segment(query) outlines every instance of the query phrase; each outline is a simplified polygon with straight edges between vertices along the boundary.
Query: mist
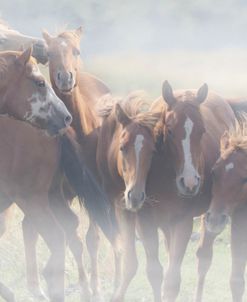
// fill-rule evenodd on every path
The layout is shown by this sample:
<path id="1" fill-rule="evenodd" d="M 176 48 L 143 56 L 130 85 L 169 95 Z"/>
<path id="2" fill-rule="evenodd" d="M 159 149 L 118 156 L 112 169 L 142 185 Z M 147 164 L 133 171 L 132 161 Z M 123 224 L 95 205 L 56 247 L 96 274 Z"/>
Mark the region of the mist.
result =
<path id="1" fill-rule="evenodd" d="M 65 28 L 74 28 L 82 25 L 84 30 L 81 48 L 81 53 L 86 69 L 101 77 L 116 93 L 126 93 L 134 89 L 145 89 L 155 96 L 159 94 L 162 81 L 168 79 L 178 88 L 195 88 L 205 82 L 209 84 L 211 89 L 230 96 L 240 96 L 247 95 L 246 82 L 247 56 L 246 52 L 247 42 L 246 36 L 247 20 L 247 5 L 245 1 L 223 0 L 214 1 L 210 0 L 195 1 L 191 0 L 173 0 L 153 1 L 148 0 L 124 1 L 77 0 L 65 1 L 45 0 L 41 2 L 29 0 L 17 0 L 11 1 L 1 0 L 0 15 L 10 26 L 26 34 L 40 36 L 43 29 L 47 29 L 52 35 Z"/>

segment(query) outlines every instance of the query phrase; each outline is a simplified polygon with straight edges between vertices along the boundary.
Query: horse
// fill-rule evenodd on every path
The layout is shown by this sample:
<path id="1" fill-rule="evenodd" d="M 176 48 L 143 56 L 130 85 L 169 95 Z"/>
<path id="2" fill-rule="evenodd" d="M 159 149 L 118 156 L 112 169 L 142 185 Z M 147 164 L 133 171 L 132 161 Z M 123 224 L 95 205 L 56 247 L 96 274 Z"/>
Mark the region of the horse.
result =
<path id="1" fill-rule="evenodd" d="M 100 118 L 97 117 L 93 109 L 99 97 L 109 92 L 109 89 L 101 81 L 89 74 L 81 71 L 81 61 L 79 57 L 79 44 L 82 28 L 76 30 L 68 31 L 60 34 L 56 37 L 52 37 L 46 31 L 42 34 L 48 46 L 49 67 L 51 83 L 56 93 L 63 101 L 73 116 L 73 121 L 71 125 L 75 131 L 75 135 L 78 141 L 83 148 L 82 155 L 94 177 L 97 179 L 96 164 L 95 165 L 97 137 L 97 129 L 100 124 Z M 71 201 L 76 194 L 69 184 L 70 178 L 65 181 L 61 175 L 57 175 L 55 179 L 51 194 L 51 209 L 65 231 L 68 242 L 76 261 L 79 271 L 79 276 L 84 295 L 84 299 L 90 300 L 91 292 L 82 263 L 82 244 L 77 234 L 78 220 L 76 216 L 69 206 Z M 101 204 L 96 200 L 97 204 L 91 200 L 92 211 L 89 210 L 90 226 L 87 236 L 87 243 L 92 263 L 91 284 L 93 295 L 98 302 L 100 298 L 98 282 L 97 253 L 99 237 L 98 236 L 98 230 L 94 222 L 97 221 L 106 236 L 112 238 L 114 231 L 112 231 L 114 227 L 110 229 L 105 227 L 108 223 L 108 217 L 106 212 L 104 216 L 99 208 Z M 38 279 L 35 246 L 37 239 L 37 235 L 33 230 L 32 223 L 25 219 L 23 225 L 24 237 L 28 239 L 25 242 L 27 258 L 32 259 L 31 264 L 28 269 L 28 283 L 31 284 L 35 283 L 35 288 L 38 288 Z M 94 214 L 98 208 L 99 216 L 95 219 Z"/>
<path id="2" fill-rule="evenodd" d="M 32 47 L 23 52 L 13 52 L 9 51 L 0 53 L 0 74 L 1 78 L 0 89 L 0 113 L 4 114 L 8 113 L 13 118 L 3 115 L 0 116 L 1 129 L 1 159 L 0 169 L 1 173 L 0 188 L 1 212 L 11 205 L 14 199 L 18 199 L 26 194 L 30 198 L 35 199 L 41 197 L 39 189 L 45 189 L 51 180 L 54 172 L 52 168 L 56 163 L 56 158 L 50 162 L 45 158 L 44 163 L 51 164 L 51 170 L 44 170 L 40 161 L 40 153 L 43 152 L 41 148 L 43 141 L 49 137 L 43 131 L 34 129 L 31 125 L 44 129 L 51 135 L 56 135 L 71 124 L 72 119 L 64 104 L 61 102 L 40 72 L 34 59 L 31 59 Z M 9 301 L 15 301 L 13 293 L 1 283 L 1 293 L 4 298 Z M 48 153 L 56 152 L 56 149 L 51 142 L 51 138 L 49 138 L 47 148 Z M 29 212 L 30 217 L 34 215 L 27 204 L 23 205 L 19 204 L 25 212 Z M 32 142 L 33 131 L 37 131 L 39 134 L 31 149 L 29 142 Z M 40 214 L 41 220 L 46 210 L 41 210 Z M 34 148 L 36 148 L 37 155 L 32 156 Z M 49 216 L 45 218 L 51 226 L 51 223 Z M 26 168 L 29 173 L 25 174 Z"/>
<path id="3" fill-rule="evenodd" d="M 135 233 L 135 219 L 136 213 L 148 199 L 150 205 L 153 201 L 152 198 L 146 196 L 145 188 L 148 175 L 152 160 L 152 156 L 156 151 L 156 127 L 160 119 L 161 113 L 144 112 L 147 106 L 147 99 L 143 94 L 137 93 L 133 93 L 125 98 L 121 99 L 106 96 L 99 102 L 98 111 L 103 120 L 99 133 L 97 152 L 97 162 L 103 187 L 115 209 L 118 225 L 119 233 L 119 237 L 117 241 L 111 243 L 114 249 L 115 259 L 115 288 L 112 301 L 123 301 L 124 295 L 131 279 L 135 273 L 137 268 L 137 259 L 134 251 Z"/>
<path id="4" fill-rule="evenodd" d="M 7 113 L 19 120 L 25 121 L 31 124 L 47 130 L 50 135 L 56 135 L 59 131 L 61 129 L 68 127 L 72 121 L 71 115 L 61 100 L 56 95 L 53 90 L 40 72 L 35 60 L 31 58 L 32 50 L 32 46 L 25 51 L 21 52 L 8 51 L 4 52 L 0 52 L 0 75 L 1 79 L 0 88 L 0 113 Z"/>
<path id="5" fill-rule="evenodd" d="M 40 73 L 34 59 L 31 58 L 31 49 L 23 53 L 13 52 L 2 53 L 1 64 L 1 72 L 5 77 L 0 86 L 1 113 L 11 115 L 1 117 L 1 158 L 6 159 L 1 162 L 1 212 L 9 207 L 14 201 L 23 210 L 25 217 L 23 222 L 24 236 L 24 242 L 28 242 L 30 236 L 35 239 L 40 232 L 52 254 L 45 270 L 45 276 L 48 286 L 49 295 L 53 301 L 64 301 L 64 263 L 65 243 L 64 232 L 52 211 L 51 202 L 53 196 L 54 180 L 58 179 L 57 174 L 61 175 L 61 170 L 69 177 L 71 185 L 79 197 L 84 199 L 84 204 L 93 217 L 95 212 L 95 220 L 100 216 L 106 217 L 108 210 L 107 199 L 81 158 L 82 149 L 76 141 L 76 135 L 70 127 L 63 137 L 54 136 L 59 132 L 64 133 L 63 128 L 68 128 L 72 119 L 63 102 L 59 99 Z M 37 268 L 33 265 L 32 260 L 36 263 L 36 259 L 28 258 L 34 252 L 25 245 L 28 276 L 37 275 Z M 38 279 L 30 279 L 29 286 L 33 286 L 34 294 L 43 297 L 38 285 Z M 46 129 L 52 137 L 47 136 L 44 131 L 38 130 L 30 125 Z M 60 208 L 66 212 L 66 206 L 61 202 Z M 33 223 L 30 229 L 29 222 Z"/>
<path id="6" fill-rule="evenodd" d="M 161 302 L 161 286 L 163 278 L 162 267 L 158 258 L 158 227 L 162 230 L 165 236 L 169 255 L 169 262 L 163 287 L 163 293 L 165 301 L 175 301 L 179 291 L 180 283 L 180 273 L 183 257 L 192 231 L 193 217 L 198 216 L 207 211 L 211 198 L 211 169 L 219 154 L 219 143 L 222 133 L 229 128 L 234 120 L 234 114 L 228 103 L 214 93 L 208 93 L 207 85 L 203 85 L 199 90 L 185 90 L 173 92 L 172 87 L 166 81 L 163 86 L 162 98 L 158 99 L 151 107 L 151 112 L 159 112 L 163 115 L 156 127 L 158 152 L 154 154 L 149 151 L 149 155 L 152 160 L 147 179 L 141 180 L 146 182 L 146 188 L 147 196 L 151 196 L 151 200 L 158 201 L 151 205 L 139 198 L 140 206 L 136 206 L 136 200 L 133 204 L 128 202 L 128 193 L 124 203 L 131 205 L 127 208 L 135 213 L 129 213 L 125 223 L 127 236 L 125 250 L 128 256 L 124 258 L 124 274 L 112 301 L 116 302 L 123 301 L 124 294 L 131 279 L 135 274 L 137 263 L 135 252 L 135 224 L 134 220 L 136 219 L 137 228 L 143 243 L 147 258 L 147 274 L 153 290 L 155 302 Z M 142 174 L 142 168 L 146 169 L 145 165 L 141 165 L 138 172 Z M 197 255 L 200 257 L 200 247 Z"/>
<path id="7" fill-rule="evenodd" d="M 44 40 L 37 38 L 25 35 L 11 28 L 2 20 L 0 20 L 0 51 L 19 51 L 23 48 L 26 49 L 32 45 L 33 45 L 33 57 L 35 57 L 39 63 L 44 64 L 46 64 L 48 60 L 47 55 L 46 46 Z"/>
<path id="8" fill-rule="evenodd" d="M 242 302 L 245 284 L 244 279 L 244 274 L 247 256 L 246 243 L 246 236 L 245 232 L 247 227 L 246 222 L 246 215 L 247 211 L 246 202 L 246 173 L 247 127 L 246 117 L 242 116 L 240 122 L 236 120 L 235 127 L 226 132 L 222 135 L 220 156 L 216 162 L 212 169 L 213 184 L 212 193 L 212 200 L 209 209 L 206 214 L 203 221 L 204 240 L 204 244 L 209 252 L 207 253 L 205 275 L 209 268 L 212 258 L 212 251 L 213 241 L 216 236 L 221 233 L 231 218 L 231 241 L 232 263 L 232 268 L 230 282 L 233 302 Z"/>

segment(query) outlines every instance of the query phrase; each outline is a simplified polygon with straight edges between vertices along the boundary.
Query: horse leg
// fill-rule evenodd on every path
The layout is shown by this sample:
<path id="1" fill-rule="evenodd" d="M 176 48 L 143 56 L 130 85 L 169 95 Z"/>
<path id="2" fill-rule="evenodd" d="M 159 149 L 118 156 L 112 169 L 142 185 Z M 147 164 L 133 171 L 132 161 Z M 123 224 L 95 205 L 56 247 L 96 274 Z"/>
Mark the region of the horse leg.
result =
<path id="1" fill-rule="evenodd" d="M 25 216 L 22 222 L 23 237 L 24 243 L 25 253 L 26 263 L 26 267 L 27 285 L 29 290 L 32 294 L 33 296 L 39 300 L 43 300 L 47 299 L 45 295 L 42 291 L 39 285 L 39 277 L 37 264 L 36 251 L 36 246 L 38 237 L 38 233 L 29 217 Z"/>
<path id="2" fill-rule="evenodd" d="M 198 265 L 198 276 L 196 294 L 195 298 L 195 302 L 200 302 L 202 301 L 203 291 L 206 275 L 210 267 L 212 261 L 213 253 L 213 247 L 214 241 L 218 234 L 213 233 L 209 232 L 206 230 L 205 221 L 205 216 L 203 215 L 201 219 L 201 236 L 199 244 L 197 251 Z"/>
<path id="3" fill-rule="evenodd" d="M 0 192 L 0 205 L 1 225 L 0 236 L 1 238 L 6 231 L 7 227 L 7 223 L 8 215 L 12 212 L 13 208 L 11 206 L 13 202 L 7 198 L 8 197 L 4 194 Z M 2 283 L 0 281 L 0 296 L 8 302 L 15 302 L 15 296 L 13 292 Z"/>
<path id="4" fill-rule="evenodd" d="M 136 273 L 138 264 L 137 259 L 135 245 L 135 214 L 128 212 L 125 210 L 118 210 L 121 212 L 119 217 L 119 221 L 121 241 L 122 244 L 121 249 L 121 275 L 119 285 L 115 291 L 113 295 L 112 302 L 120 302 L 124 301 L 124 296 L 131 281 Z"/>
<path id="5" fill-rule="evenodd" d="M 148 278 L 150 283 L 152 287 L 154 298 L 154 302 L 161 302 L 161 288 L 163 277 L 163 270 L 159 260 L 159 245 L 158 230 L 153 221 L 149 220 L 147 215 L 143 215 L 140 212 L 140 216 L 138 213 L 138 231 L 144 247 L 146 255 L 147 263 L 146 269 Z M 150 216 L 150 211 L 149 214 Z"/>
<path id="6" fill-rule="evenodd" d="M 183 220 L 170 227 L 170 231 L 169 254 L 169 262 L 167 271 L 165 277 L 163 288 L 163 293 L 164 301 L 171 302 L 175 301 L 179 292 L 181 280 L 181 268 L 182 262 L 186 249 L 188 243 L 192 232 L 193 221 L 192 217 L 188 217 Z"/>
<path id="7" fill-rule="evenodd" d="M 52 302 L 64 302 L 64 281 L 65 259 L 65 237 L 63 231 L 55 219 L 53 215 L 49 206 L 48 198 L 41 198 L 41 196 L 37 196 L 36 198 L 32 198 L 29 203 L 27 203 L 22 208 L 24 212 L 29 218 L 32 222 L 33 225 L 45 241 L 51 253 L 50 257 L 44 270 L 44 276 L 46 280 L 48 288 L 49 295 Z"/>
<path id="8" fill-rule="evenodd" d="M 8 289 L 4 284 L 0 283 L 0 294 L 3 299 L 8 302 L 16 302 L 15 296 L 14 296 L 13 292 Z"/>
<path id="9" fill-rule="evenodd" d="M 96 224 L 92 222 L 92 218 L 89 217 L 90 221 L 89 228 L 87 232 L 86 239 L 88 251 L 90 256 L 91 264 L 91 273 L 90 282 L 93 295 L 93 299 L 96 301 L 101 301 L 102 299 L 100 296 L 99 273 L 98 275 L 98 252 L 100 239 L 99 234 L 99 230 Z"/>
<path id="10" fill-rule="evenodd" d="M 242 302 L 245 285 L 244 275 L 246 263 L 247 255 L 247 241 L 246 237 L 247 225 L 246 217 L 247 213 L 247 207 L 240 210 L 236 210 L 232 217 L 231 236 L 231 241 L 232 263 L 232 268 L 230 282 L 231 289 L 233 302 Z"/>
<path id="11" fill-rule="evenodd" d="M 79 223 L 77 215 L 73 212 L 69 205 L 69 202 L 61 195 L 59 190 L 55 190 L 50 193 L 50 202 L 51 208 L 53 213 L 60 225 L 63 229 L 66 235 L 66 240 L 77 264 L 79 276 L 79 283 L 81 287 L 83 296 L 83 301 L 90 301 L 91 294 L 88 283 L 88 279 L 86 274 L 84 268 L 82 260 L 83 250 L 83 246 L 80 238 L 78 235 L 77 231 Z"/>

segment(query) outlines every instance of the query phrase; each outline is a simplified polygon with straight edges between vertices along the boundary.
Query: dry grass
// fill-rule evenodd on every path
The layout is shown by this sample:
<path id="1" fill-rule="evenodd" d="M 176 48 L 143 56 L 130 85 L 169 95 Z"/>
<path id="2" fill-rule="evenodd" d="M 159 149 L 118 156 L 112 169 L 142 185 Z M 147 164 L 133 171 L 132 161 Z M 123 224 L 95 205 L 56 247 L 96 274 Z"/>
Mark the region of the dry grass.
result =
<path id="1" fill-rule="evenodd" d="M 12 288 L 15 292 L 19 302 L 30 302 L 35 300 L 27 292 L 25 280 L 25 267 L 21 226 L 22 214 L 17 208 L 15 215 L 11 223 L 9 230 L 1 240 L 0 250 L 1 262 L 1 281 Z M 228 282 L 230 270 L 229 227 L 218 239 L 215 245 L 214 261 L 209 273 L 205 290 L 205 297 L 204 301 L 211 302 L 231 302 Z M 126 296 L 126 302 L 149 302 L 153 301 L 150 287 L 145 274 L 145 256 L 141 242 L 137 240 L 136 244 L 137 248 L 139 265 L 138 273 L 132 282 Z M 191 241 L 186 254 L 182 271 L 182 285 L 179 297 L 177 302 L 187 302 L 192 301 L 196 282 L 196 259 L 195 254 L 197 243 Z M 112 281 L 114 270 L 114 262 L 111 248 L 107 241 L 102 236 L 99 259 L 102 288 L 102 293 L 105 297 L 105 301 L 109 301 L 112 290 Z M 66 257 L 66 301 L 71 302 L 79 302 L 79 292 L 77 284 L 77 269 L 71 254 L 68 250 Z M 39 243 L 37 248 L 39 265 L 41 272 L 48 257 L 49 253 L 43 241 L 39 239 Z M 80 212 L 79 207 L 75 205 L 74 209 L 82 219 L 83 223 L 81 223 L 79 230 L 84 241 L 88 223 L 85 212 Z M 160 258 L 165 268 L 167 262 L 167 254 L 164 248 L 162 235 L 160 238 Z M 85 247 L 84 262 L 88 272 L 90 272 L 89 257 Z M 195 230 L 198 230 L 198 223 L 195 223 Z M 45 288 L 45 284 L 42 279 L 42 287 Z"/>

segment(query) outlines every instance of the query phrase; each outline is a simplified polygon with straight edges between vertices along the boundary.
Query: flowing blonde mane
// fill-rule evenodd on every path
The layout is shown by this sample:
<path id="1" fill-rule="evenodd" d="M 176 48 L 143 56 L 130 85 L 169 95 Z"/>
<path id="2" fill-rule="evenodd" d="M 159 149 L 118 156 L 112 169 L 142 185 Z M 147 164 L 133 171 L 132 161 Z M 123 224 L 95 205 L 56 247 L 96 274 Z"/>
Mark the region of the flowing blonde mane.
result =
<path id="1" fill-rule="evenodd" d="M 156 124 L 160 118 L 161 113 L 148 111 L 150 107 L 151 103 L 146 94 L 142 91 L 135 91 L 130 94 L 125 98 L 113 97 L 109 94 L 104 96 L 98 101 L 96 110 L 98 115 L 103 118 L 107 118 L 109 116 L 115 116 L 115 105 L 120 104 L 122 108 L 129 117 L 131 119 L 135 122 L 143 126 L 153 130 Z"/>
<path id="2" fill-rule="evenodd" d="M 236 118 L 235 122 L 235 126 L 230 129 L 229 134 L 229 139 L 230 147 L 234 148 L 235 149 L 240 149 L 246 152 L 247 154 L 247 114 L 245 113 L 240 113 L 239 116 L 238 121 Z"/>

